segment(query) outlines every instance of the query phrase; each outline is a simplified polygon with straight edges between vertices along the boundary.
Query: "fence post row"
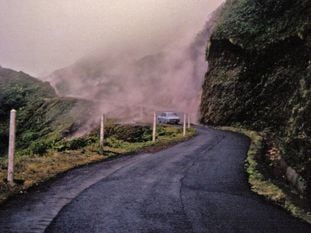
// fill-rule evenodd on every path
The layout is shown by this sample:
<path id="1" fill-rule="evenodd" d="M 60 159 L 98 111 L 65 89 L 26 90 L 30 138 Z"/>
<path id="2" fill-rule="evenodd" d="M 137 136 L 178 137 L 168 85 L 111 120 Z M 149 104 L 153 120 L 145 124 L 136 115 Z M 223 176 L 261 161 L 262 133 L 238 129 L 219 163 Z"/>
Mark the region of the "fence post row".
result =
<path id="1" fill-rule="evenodd" d="M 9 137 L 9 141 L 8 160 L 8 174 L 7 178 L 9 185 L 13 186 L 14 184 L 14 163 L 15 149 L 16 131 L 16 110 L 12 109 L 10 113 L 10 122 Z"/>
<path id="2" fill-rule="evenodd" d="M 157 121 L 156 116 L 157 118 L 156 113 L 157 112 L 154 112 L 153 121 L 153 128 L 152 137 L 152 141 L 155 142 L 156 140 L 156 126 L 157 122 L 155 121 Z"/>
<path id="3" fill-rule="evenodd" d="M 8 170 L 7 179 L 10 186 L 14 185 L 14 161 L 15 151 L 16 129 L 16 110 L 12 109 L 10 113 L 10 125 L 9 140 L 8 161 Z M 100 134 L 100 145 L 102 149 L 104 146 L 105 129 L 104 131 L 105 124 L 105 115 L 101 115 Z M 152 141 L 155 143 L 156 139 L 157 115 L 155 111 L 153 117 L 153 124 Z M 190 128 L 191 120 L 190 115 L 188 115 L 184 114 L 183 125 L 183 136 L 186 136 L 186 131 L 187 117 L 188 119 L 188 128 Z"/>

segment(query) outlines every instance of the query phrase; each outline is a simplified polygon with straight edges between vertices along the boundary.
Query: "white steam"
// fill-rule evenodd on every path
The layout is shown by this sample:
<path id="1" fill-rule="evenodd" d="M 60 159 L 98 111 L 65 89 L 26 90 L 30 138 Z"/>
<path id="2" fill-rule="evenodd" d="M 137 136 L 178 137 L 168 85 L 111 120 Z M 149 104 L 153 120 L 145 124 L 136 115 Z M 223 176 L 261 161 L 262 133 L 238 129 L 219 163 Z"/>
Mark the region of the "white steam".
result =
<path id="1" fill-rule="evenodd" d="M 187 41 L 169 46 L 155 54 L 144 55 L 138 54 L 134 51 L 121 53 L 120 52 L 105 54 L 99 54 L 81 59 L 71 66 L 56 71 L 45 79 L 49 80 L 56 89 L 60 95 L 82 98 L 92 100 L 95 104 L 97 110 L 93 113 L 94 117 L 90 123 L 99 118 L 100 114 L 104 113 L 114 118 L 120 118 L 125 121 L 151 121 L 152 111 L 163 111 L 167 110 L 191 114 L 193 120 L 197 120 L 203 79 L 207 68 L 207 63 L 205 57 L 205 53 L 208 41 L 218 16 L 220 12 L 215 12 L 210 18 L 201 32 L 197 33 L 191 42 Z"/>

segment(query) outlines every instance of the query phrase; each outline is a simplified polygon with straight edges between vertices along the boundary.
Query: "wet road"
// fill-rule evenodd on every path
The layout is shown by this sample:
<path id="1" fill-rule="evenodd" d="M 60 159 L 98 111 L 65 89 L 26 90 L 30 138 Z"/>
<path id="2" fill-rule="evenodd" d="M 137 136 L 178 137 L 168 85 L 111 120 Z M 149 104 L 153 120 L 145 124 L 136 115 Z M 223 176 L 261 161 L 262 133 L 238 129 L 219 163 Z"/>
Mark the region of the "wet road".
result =
<path id="1" fill-rule="evenodd" d="M 245 137 L 238 134 L 210 129 L 204 129 L 200 128 L 198 136 L 188 141 L 154 154 L 142 154 L 135 156 L 122 158 L 74 170 L 52 182 L 45 188 L 9 202 L 0 209 L 0 232 L 61 232 L 108 232 L 147 232 L 178 232 L 182 233 L 201 232 L 283 232 L 311 232 L 311 226 L 294 218 L 278 207 L 270 204 L 250 191 L 244 171 L 244 161 L 249 144 L 249 140 Z"/>

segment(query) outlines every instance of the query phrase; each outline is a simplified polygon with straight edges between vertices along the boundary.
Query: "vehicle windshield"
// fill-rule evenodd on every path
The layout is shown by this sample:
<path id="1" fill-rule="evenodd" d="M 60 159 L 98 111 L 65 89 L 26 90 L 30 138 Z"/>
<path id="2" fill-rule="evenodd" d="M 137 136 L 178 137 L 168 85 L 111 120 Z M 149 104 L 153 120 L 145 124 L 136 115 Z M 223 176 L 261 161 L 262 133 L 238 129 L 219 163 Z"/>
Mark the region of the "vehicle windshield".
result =
<path id="1" fill-rule="evenodd" d="M 168 116 L 177 116 L 177 114 L 172 112 L 168 112 L 167 115 Z"/>

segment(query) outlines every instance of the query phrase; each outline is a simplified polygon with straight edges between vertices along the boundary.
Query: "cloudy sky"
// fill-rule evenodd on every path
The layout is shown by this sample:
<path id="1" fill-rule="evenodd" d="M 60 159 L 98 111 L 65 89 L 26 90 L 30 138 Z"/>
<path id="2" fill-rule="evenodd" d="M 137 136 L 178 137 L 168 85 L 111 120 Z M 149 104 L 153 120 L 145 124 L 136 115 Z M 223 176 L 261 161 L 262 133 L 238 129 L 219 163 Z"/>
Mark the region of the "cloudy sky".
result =
<path id="1" fill-rule="evenodd" d="M 95 51 L 123 50 L 133 48 L 149 53 L 160 49 L 200 30 L 203 26 L 209 15 L 223 0 L 100 0 L 0 0 L 0 65 L 18 70 L 22 70 L 36 76 L 45 75 L 56 69 L 69 65 L 78 59 Z"/>

